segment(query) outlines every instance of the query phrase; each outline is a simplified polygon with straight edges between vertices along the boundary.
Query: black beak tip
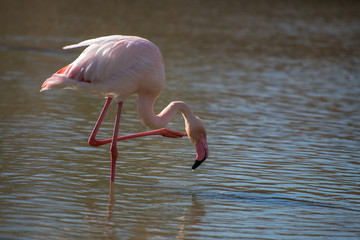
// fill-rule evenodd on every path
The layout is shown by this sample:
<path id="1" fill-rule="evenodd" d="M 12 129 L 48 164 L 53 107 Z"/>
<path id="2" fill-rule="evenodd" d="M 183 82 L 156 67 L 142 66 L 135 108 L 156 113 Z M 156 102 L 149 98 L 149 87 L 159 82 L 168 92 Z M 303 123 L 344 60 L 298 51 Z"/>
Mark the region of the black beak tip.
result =
<path id="1" fill-rule="evenodd" d="M 205 157 L 203 160 L 195 160 L 195 161 L 192 167 L 193 171 L 195 169 L 203 163 L 206 159 Z"/>

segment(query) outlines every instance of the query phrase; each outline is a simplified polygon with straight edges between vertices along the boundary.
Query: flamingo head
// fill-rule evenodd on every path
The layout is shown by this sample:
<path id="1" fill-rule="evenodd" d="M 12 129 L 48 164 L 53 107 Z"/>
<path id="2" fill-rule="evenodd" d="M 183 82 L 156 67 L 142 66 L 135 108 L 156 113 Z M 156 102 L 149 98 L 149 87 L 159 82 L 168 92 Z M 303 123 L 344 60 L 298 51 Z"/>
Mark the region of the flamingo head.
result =
<path id="1" fill-rule="evenodd" d="M 207 140 L 206 135 L 206 131 L 200 119 L 201 118 L 195 117 L 190 120 L 191 119 L 187 119 L 185 122 L 185 126 L 187 134 L 187 135 L 193 144 L 195 145 L 197 154 L 195 162 L 192 167 L 192 169 L 195 169 L 205 161 L 208 156 L 209 151 L 208 148 Z"/>

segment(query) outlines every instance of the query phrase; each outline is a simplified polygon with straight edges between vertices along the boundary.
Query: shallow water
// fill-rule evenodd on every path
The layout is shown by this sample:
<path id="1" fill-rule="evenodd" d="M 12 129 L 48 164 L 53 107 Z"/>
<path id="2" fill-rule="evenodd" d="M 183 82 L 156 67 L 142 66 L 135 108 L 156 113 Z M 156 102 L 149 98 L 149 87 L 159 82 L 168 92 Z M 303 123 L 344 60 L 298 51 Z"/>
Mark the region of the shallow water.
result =
<path id="1" fill-rule="evenodd" d="M 0 238 L 5 239 L 306 239 L 360 239 L 360 98 L 359 4 L 355 1 L 327 1 L 315 3 L 308 1 L 214 1 L 165 2 L 106 1 L 99 4 L 95 1 L 46 1 L 11 2 L 1 3 L 0 11 L 0 79 L 1 83 L 0 122 L 1 183 L 0 190 Z M 108 146 L 94 148 L 87 145 L 87 140 L 105 100 L 64 90 L 38 93 L 43 81 L 75 58 L 80 51 L 63 51 L 60 47 L 86 39 L 109 34 L 139 35 L 154 41 L 164 54 L 167 70 L 167 87 L 154 107 L 158 112 L 173 100 L 185 100 L 207 126 L 210 158 L 195 171 L 190 171 L 196 151 L 188 139 L 171 139 L 151 137 L 128 140 L 118 144 L 119 155 L 114 186 L 109 185 L 110 158 Z M 137 118 L 135 96 L 125 102 L 120 125 L 120 134 L 128 134 L 147 130 Z M 113 103 L 98 134 L 100 138 L 111 137 L 115 112 Z M 183 132 L 183 118 L 179 113 L 167 128 Z"/>

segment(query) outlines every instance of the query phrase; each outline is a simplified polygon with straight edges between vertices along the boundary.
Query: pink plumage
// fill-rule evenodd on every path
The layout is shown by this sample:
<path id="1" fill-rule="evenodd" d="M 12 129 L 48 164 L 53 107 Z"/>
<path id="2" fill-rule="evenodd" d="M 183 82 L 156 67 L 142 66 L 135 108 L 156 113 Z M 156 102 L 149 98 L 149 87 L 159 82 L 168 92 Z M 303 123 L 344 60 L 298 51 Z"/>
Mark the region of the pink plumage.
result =
<path id="1" fill-rule="evenodd" d="M 208 157 L 208 148 L 206 138 L 206 131 L 200 119 L 194 115 L 186 103 L 180 101 L 172 102 L 160 113 L 156 115 L 153 110 L 154 102 L 161 93 L 165 85 L 165 76 L 164 61 L 161 53 L 157 46 L 148 40 L 139 37 L 131 36 L 114 35 L 87 40 L 76 44 L 64 47 L 64 49 L 69 49 L 81 47 L 87 47 L 75 61 L 64 67 L 54 74 L 44 82 L 40 91 L 44 91 L 53 88 L 59 88 L 70 89 L 107 98 L 105 105 L 89 139 L 89 144 L 93 146 L 99 146 L 107 143 L 111 143 L 111 156 L 112 160 L 111 175 L 111 181 L 114 181 L 115 167 L 115 163 L 118 155 L 116 147 L 117 141 L 125 139 L 145 136 L 150 135 L 161 135 L 167 137 L 181 137 L 186 135 L 182 133 L 163 128 L 170 121 L 177 111 L 181 112 L 184 118 L 187 135 L 191 141 L 196 145 L 197 156 L 193 168 L 194 169 L 202 163 Z M 132 94 L 138 94 L 138 114 L 143 124 L 152 129 L 161 128 L 157 130 L 120 137 L 118 137 L 119 120 L 123 101 Z M 113 98 L 118 102 L 118 107 L 117 116 L 115 122 L 113 138 L 104 140 L 96 140 L 95 137 L 105 114 Z"/>
<path id="2" fill-rule="evenodd" d="M 143 38 L 118 35 L 98 38 L 81 42 L 81 43 L 64 47 L 64 49 L 69 49 L 88 46 L 76 60 L 64 68 L 60 70 L 45 82 L 41 91 L 51 88 L 63 88 L 77 90 L 99 96 L 104 97 L 111 97 L 118 101 L 122 101 L 131 95 L 140 91 L 155 91 L 160 94 L 165 85 L 165 75 L 163 58 L 158 48 L 151 42 Z"/>

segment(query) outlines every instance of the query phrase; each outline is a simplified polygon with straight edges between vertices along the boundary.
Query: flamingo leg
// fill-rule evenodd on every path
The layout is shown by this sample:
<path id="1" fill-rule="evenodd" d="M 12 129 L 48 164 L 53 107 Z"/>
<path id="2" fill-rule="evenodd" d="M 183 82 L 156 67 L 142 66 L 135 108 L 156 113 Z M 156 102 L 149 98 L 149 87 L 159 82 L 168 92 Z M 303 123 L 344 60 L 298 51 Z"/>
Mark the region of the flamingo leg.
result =
<path id="1" fill-rule="evenodd" d="M 118 154 L 117 145 L 117 139 L 119 127 L 120 118 L 122 107 L 122 102 L 119 102 L 116 116 L 115 121 L 113 133 L 113 136 L 110 148 L 111 158 L 111 172 L 110 181 L 113 182 L 114 182 L 115 176 L 115 170 L 116 162 Z"/>
<path id="2" fill-rule="evenodd" d="M 107 111 L 110 104 L 112 100 L 111 98 L 107 98 L 107 99 L 100 115 L 88 140 L 89 145 L 96 147 L 100 146 L 105 144 L 112 143 L 113 139 L 95 140 L 98 131 Z M 166 137 L 179 138 L 187 135 L 181 132 L 173 131 L 165 128 L 161 128 L 163 129 L 160 129 L 144 132 L 118 137 L 117 136 L 117 141 L 125 140 L 128 139 L 141 137 L 153 135 L 160 135 Z"/>
<path id="3" fill-rule="evenodd" d="M 94 146 L 100 146 L 107 143 L 110 143 L 111 141 L 104 143 L 101 142 L 103 141 L 99 141 L 95 139 L 96 136 L 102 122 L 108 109 L 110 104 L 112 100 L 112 98 L 107 98 L 107 99 L 103 108 L 98 119 L 90 136 L 88 140 L 89 145 Z"/>
<path id="4" fill-rule="evenodd" d="M 97 140 L 95 139 L 101 124 L 110 105 L 112 98 L 107 98 L 107 99 L 98 119 L 90 136 L 88 140 L 89 145 L 97 147 L 106 144 L 111 143 L 110 149 L 111 157 L 111 174 L 110 178 L 111 182 L 114 182 L 115 174 L 115 170 L 116 162 L 118 154 L 117 147 L 116 145 L 118 141 L 146 136 L 155 135 L 160 135 L 166 137 L 179 138 L 187 135 L 180 132 L 170 130 L 165 128 L 144 132 L 118 137 L 119 125 L 122 107 L 122 102 L 118 102 L 118 107 L 114 125 L 113 136 L 111 139 Z"/>

